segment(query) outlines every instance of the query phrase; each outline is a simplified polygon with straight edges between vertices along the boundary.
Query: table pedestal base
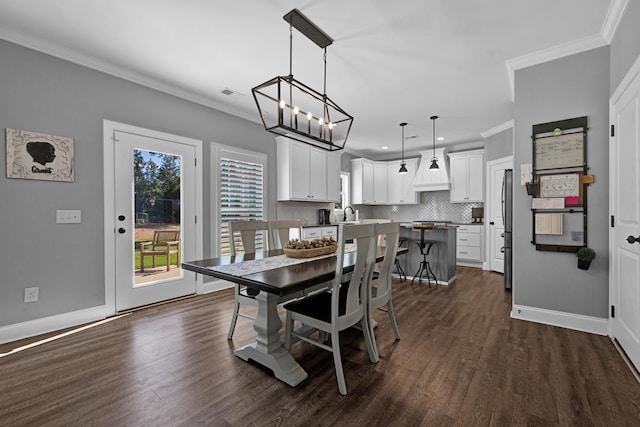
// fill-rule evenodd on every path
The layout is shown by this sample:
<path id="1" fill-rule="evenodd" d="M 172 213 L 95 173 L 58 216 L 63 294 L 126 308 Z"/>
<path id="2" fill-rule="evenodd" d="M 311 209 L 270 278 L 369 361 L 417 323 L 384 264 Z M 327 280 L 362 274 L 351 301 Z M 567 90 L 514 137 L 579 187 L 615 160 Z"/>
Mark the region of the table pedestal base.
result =
<path id="1" fill-rule="evenodd" d="M 253 325 L 257 335 L 256 342 L 236 350 L 235 355 L 246 361 L 250 359 L 272 370 L 276 377 L 291 386 L 295 386 L 307 378 L 308 374 L 304 370 L 294 359 L 291 354 L 281 346 L 279 332 L 282 322 L 278 314 L 277 308 L 279 296 L 262 291 L 256 297 L 258 304 L 258 312 Z"/>

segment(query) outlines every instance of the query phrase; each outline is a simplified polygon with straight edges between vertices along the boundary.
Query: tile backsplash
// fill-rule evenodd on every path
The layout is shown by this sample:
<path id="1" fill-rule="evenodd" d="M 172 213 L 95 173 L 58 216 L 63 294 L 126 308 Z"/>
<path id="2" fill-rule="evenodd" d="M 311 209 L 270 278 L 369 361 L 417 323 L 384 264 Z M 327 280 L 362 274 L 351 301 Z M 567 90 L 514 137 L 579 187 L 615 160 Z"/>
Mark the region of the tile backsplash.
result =
<path id="1" fill-rule="evenodd" d="M 388 218 L 397 221 L 430 220 L 441 221 L 449 221 L 463 223 L 471 222 L 471 218 L 472 208 L 483 207 L 484 203 L 450 203 L 450 191 L 435 191 L 433 192 L 422 192 L 420 195 L 420 204 L 414 205 L 378 206 L 373 207 L 373 217 L 378 218 Z"/>

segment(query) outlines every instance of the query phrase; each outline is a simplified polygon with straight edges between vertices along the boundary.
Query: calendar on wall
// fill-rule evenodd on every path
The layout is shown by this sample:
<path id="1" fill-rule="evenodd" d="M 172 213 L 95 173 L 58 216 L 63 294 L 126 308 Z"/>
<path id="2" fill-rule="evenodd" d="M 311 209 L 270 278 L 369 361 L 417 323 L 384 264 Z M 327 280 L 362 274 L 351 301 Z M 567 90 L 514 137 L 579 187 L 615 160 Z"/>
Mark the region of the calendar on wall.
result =
<path id="1" fill-rule="evenodd" d="M 575 252 L 581 247 L 587 245 L 587 188 L 591 178 L 588 174 L 586 155 L 587 131 L 587 116 L 572 119 L 532 125 L 532 149 L 533 153 L 532 174 L 532 206 L 532 242 L 537 250 L 566 252 Z"/>

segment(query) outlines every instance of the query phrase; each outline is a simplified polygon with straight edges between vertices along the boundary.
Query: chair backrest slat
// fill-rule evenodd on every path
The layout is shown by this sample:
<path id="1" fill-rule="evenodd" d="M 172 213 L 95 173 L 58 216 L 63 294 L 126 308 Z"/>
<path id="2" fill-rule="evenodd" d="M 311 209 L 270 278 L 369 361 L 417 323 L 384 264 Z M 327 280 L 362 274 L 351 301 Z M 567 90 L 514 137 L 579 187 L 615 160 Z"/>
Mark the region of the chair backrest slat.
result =
<path id="1" fill-rule="evenodd" d="M 386 304 L 390 296 L 392 280 L 392 269 L 396 257 L 399 244 L 399 238 L 400 224 L 397 222 L 387 222 L 385 223 L 379 223 L 375 224 L 375 235 L 381 240 L 385 241 L 385 254 L 382 262 L 377 281 L 376 292 L 372 299 L 378 300 L 371 304 L 376 307 Z M 370 272 L 371 277 L 373 274 L 373 268 Z"/>
<path id="2" fill-rule="evenodd" d="M 236 256 L 235 237 L 235 231 L 239 232 L 241 237 L 241 241 L 244 248 L 244 253 L 256 253 L 256 236 L 259 231 L 269 231 L 268 222 L 259 220 L 260 221 L 237 221 L 229 222 L 230 247 L 231 255 Z M 264 250 L 268 250 L 268 245 L 266 241 Z"/>
<path id="3" fill-rule="evenodd" d="M 269 249 L 282 249 L 289 240 L 290 233 L 291 229 L 298 229 L 298 235 L 300 236 L 301 221 L 297 220 L 273 220 L 269 222 Z"/>

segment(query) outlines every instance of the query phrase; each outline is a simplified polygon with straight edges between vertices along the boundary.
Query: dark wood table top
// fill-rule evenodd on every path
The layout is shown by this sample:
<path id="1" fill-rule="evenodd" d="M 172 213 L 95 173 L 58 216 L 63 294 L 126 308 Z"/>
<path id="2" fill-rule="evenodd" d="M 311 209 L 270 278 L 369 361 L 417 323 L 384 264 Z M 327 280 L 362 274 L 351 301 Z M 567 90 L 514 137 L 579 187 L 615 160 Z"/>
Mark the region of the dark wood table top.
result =
<path id="1" fill-rule="evenodd" d="M 283 250 L 273 250 L 248 254 L 183 262 L 181 267 L 187 270 L 237 283 L 255 289 L 282 296 L 297 292 L 314 285 L 332 280 L 335 275 L 336 255 L 298 264 L 291 265 L 241 276 L 212 270 L 208 267 L 226 265 L 251 260 L 262 259 L 283 254 Z M 353 270 L 356 256 L 355 251 L 344 254 L 343 266 L 345 274 Z M 383 248 L 379 248 L 377 262 L 383 261 L 384 255 Z M 409 249 L 400 247 L 397 252 L 398 255 L 405 254 Z"/>

